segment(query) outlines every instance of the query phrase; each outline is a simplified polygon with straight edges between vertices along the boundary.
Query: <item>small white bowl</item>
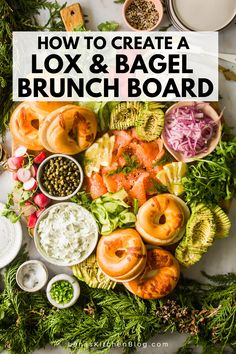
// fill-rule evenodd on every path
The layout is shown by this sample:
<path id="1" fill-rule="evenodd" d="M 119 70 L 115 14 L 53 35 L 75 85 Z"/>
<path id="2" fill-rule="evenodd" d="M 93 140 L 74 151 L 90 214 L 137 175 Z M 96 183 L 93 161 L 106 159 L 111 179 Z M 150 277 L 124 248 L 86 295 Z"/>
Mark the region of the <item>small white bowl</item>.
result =
<path id="1" fill-rule="evenodd" d="M 82 186 L 84 176 L 83 171 L 78 161 L 74 158 L 70 156 L 63 154 L 53 154 L 46 158 L 39 166 L 37 173 L 37 180 L 40 190 L 49 198 L 53 200 L 60 201 L 65 201 L 77 194 Z M 46 189 L 44 187 L 41 182 L 41 178 L 43 173 L 44 166 L 52 159 L 56 158 L 57 157 L 61 157 L 72 161 L 77 165 L 80 175 L 80 181 L 77 187 L 73 193 L 67 196 L 63 197 L 58 196 L 54 196 L 48 193 Z"/>
<path id="2" fill-rule="evenodd" d="M 34 229 L 34 242 L 37 250 L 42 257 L 47 261 L 52 264 L 59 266 L 65 266 L 67 267 L 75 265 L 82 262 L 83 261 L 91 255 L 91 254 L 94 250 L 97 244 L 99 231 L 98 228 L 96 221 L 92 214 L 86 209 L 83 207 L 72 202 L 65 202 L 63 203 L 58 203 L 53 205 L 48 208 L 42 213 L 38 219 Z M 60 260 L 52 257 L 48 255 L 42 247 L 41 245 L 39 236 L 38 231 L 38 227 L 41 220 L 45 218 L 50 210 L 59 206 L 68 206 L 72 205 L 75 206 L 81 209 L 83 209 L 83 212 L 87 214 L 88 218 L 88 222 L 94 224 L 94 239 L 91 241 L 90 246 L 86 251 L 86 252 L 83 257 L 77 257 L 79 258 L 75 260 L 77 261 L 69 262 L 64 260 Z"/>
<path id="3" fill-rule="evenodd" d="M 24 262 L 18 269 L 16 275 L 16 281 L 19 287 L 23 290 L 27 292 L 34 292 L 38 291 L 43 288 L 46 284 L 48 280 L 48 271 L 45 265 L 41 261 L 35 260 L 31 260 Z M 31 277 L 39 280 L 38 281 L 36 285 L 32 287 L 30 287 L 26 286 L 27 278 L 24 282 L 24 277 L 25 279 L 27 272 L 29 275 L 31 271 Z M 30 282 L 29 278 L 27 282 Z"/>
<path id="4" fill-rule="evenodd" d="M 55 276 L 49 281 L 49 282 L 47 286 L 46 293 L 48 299 L 51 304 L 56 307 L 60 309 L 66 308 L 70 307 L 74 305 L 78 299 L 80 295 L 80 287 L 78 282 L 75 278 L 75 277 L 65 274 L 59 274 Z M 73 289 L 73 298 L 68 303 L 62 304 L 56 302 L 52 297 L 50 293 L 51 288 L 54 283 L 58 281 L 64 281 L 62 280 L 67 281 L 72 285 Z"/>

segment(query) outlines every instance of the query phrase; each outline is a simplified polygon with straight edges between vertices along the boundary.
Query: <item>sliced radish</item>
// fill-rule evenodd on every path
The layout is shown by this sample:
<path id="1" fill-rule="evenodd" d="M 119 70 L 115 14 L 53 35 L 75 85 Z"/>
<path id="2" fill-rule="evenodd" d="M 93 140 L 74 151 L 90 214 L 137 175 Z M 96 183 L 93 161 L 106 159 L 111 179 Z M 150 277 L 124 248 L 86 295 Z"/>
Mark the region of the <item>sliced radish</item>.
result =
<path id="1" fill-rule="evenodd" d="M 20 168 L 17 172 L 17 176 L 19 180 L 20 181 L 24 183 L 30 180 L 31 176 L 32 177 L 30 169 L 22 168 Z"/>
<path id="2" fill-rule="evenodd" d="M 40 209 L 36 211 L 36 213 L 37 219 L 42 213 L 43 211 L 44 213 L 45 208 L 40 208 Z"/>
<path id="3" fill-rule="evenodd" d="M 38 169 L 36 165 L 32 165 L 30 169 L 32 177 L 34 177 L 35 178 L 37 174 L 37 171 Z"/>
<path id="4" fill-rule="evenodd" d="M 27 152 L 27 148 L 23 146 L 21 146 L 15 150 L 14 155 L 16 157 L 23 157 Z"/>
<path id="5" fill-rule="evenodd" d="M 10 159 L 9 157 L 7 161 L 8 167 L 12 170 L 17 170 L 17 166 L 16 166 L 12 157 Z"/>
<path id="6" fill-rule="evenodd" d="M 40 164 L 46 157 L 47 156 L 45 151 L 43 151 L 37 155 L 34 159 L 34 163 L 36 164 Z"/>
<path id="7" fill-rule="evenodd" d="M 31 191 L 35 189 L 37 187 L 37 183 L 35 179 L 36 178 L 31 177 L 30 179 L 23 184 L 23 188 L 27 191 Z"/>
<path id="8" fill-rule="evenodd" d="M 13 172 L 12 177 L 13 175 L 13 179 L 16 181 L 19 181 L 17 174 L 17 172 Z"/>
<path id="9" fill-rule="evenodd" d="M 40 208 L 44 208 L 50 203 L 50 199 L 42 193 L 38 193 L 34 198 L 34 203 L 40 207 Z"/>
<path id="10" fill-rule="evenodd" d="M 18 167 L 16 168 L 21 168 L 23 166 L 24 158 L 23 156 L 19 157 L 13 157 L 13 160 L 14 164 Z"/>
<path id="11" fill-rule="evenodd" d="M 36 213 L 34 213 L 30 215 L 28 219 L 28 223 L 27 224 L 28 228 L 34 228 L 36 224 L 37 220 L 37 218 Z"/>
<path id="12" fill-rule="evenodd" d="M 32 215 L 30 214 L 34 214 L 37 210 L 35 206 L 31 204 L 29 205 L 24 205 L 21 210 L 22 210 L 22 214 L 26 217 Z"/>

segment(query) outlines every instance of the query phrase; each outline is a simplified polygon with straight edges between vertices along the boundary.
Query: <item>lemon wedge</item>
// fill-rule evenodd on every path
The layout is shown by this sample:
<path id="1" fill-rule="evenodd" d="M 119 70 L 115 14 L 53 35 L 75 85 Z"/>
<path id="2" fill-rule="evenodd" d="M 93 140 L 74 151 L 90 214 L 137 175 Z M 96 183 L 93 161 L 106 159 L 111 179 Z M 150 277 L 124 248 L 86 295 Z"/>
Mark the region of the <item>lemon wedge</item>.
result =
<path id="1" fill-rule="evenodd" d="M 101 166 L 106 166 L 106 167 L 110 166 L 112 158 L 112 153 L 114 146 L 115 140 L 115 136 L 111 136 L 111 138 L 107 133 L 102 136 L 102 137 L 98 139 L 86 150 L 85 155 L 85 168 L 84 166 L 85 174 L 89 177 L 91 177 L 92 173 L 95 172 L 99 172 Z"/>
<path id="2" fill-rule="evenodd" d="M 177 196 L 182 194 L 184 192 L 184 188 L 181 182 L 183 176 L 185 176 L 187 172 L 187 164 L 183 162 L 171 162 L 173 163 L 166 164 L 163 168 L 163 170 L 159 171 L 156 176 L 161 183 L 166 186 L 169 192 Z"/>

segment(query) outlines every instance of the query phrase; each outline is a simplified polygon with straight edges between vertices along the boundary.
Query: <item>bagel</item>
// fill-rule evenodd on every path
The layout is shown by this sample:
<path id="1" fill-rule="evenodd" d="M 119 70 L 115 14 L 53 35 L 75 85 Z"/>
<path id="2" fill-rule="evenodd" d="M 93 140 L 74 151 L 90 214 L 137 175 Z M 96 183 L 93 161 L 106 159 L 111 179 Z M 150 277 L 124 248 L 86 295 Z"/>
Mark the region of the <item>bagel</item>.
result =
<path id="1" fill-rule="evenodd" d="M 28 150 L 38 151 L 44 148 L 39 139 L 38 131 L 40 125 L 47 115 L 55 109 L 66 104 L 62 102 L 23 102 L 13 111 L 10 121 L 10 130 L 14 140 L 17 144 L 24 145 Z"/>
<path id="2" fill-rule="evenodd" d="M 34 101 L 30 103 L 33 106 L 37 109 L 47 112 L 47 114 L 50 113 L 55 110 L 59 108 L 68 104 L 67 102 L 49 101 Z"/>
<path id="3" fill-rule="evenodd" d="M 147 251 L 147 259 L 146 266 L 144 272 L 140 275 L 134 280 L 123 284 L 129 291 L 138 296 L 144 299 L 158 299 L 163 297 L 169 294 L 175 287 L 179 279 L 180 273 L 180 267 L 178 262 L 172 254 L 168 251 L 160 248 L 152 249 Z"/>
<path id="4" fill-rule="evenodd" d="M 146 248 L 140 236 L 136 230 L 132 229 L 119 229 L 107 236 L 102 236 L 98 243 L 97 248 L 96 255 L 98 264 L 102 272 L 106 275 L 111 279 L 120 282 L 128 281 L 138 276 L 144 269 L 146 262 Z"/>
<path id="5" fill-rule="evenodd" d="M 54 153 L 62 153 L 70 155 L 76 154 L 88 148 L 93 142 L 96 136 L 97 130 L 97 120 L 95 114 L 89 109 L 75 105 L 66 105 L 50 113 L 40 126 L 39 133 L 40 140 L 45 149 Z"/>
<path id="6" fill-rule="evenodd" d="M 190 215 L 189 209 L 183 201 L 179 198 L 170 194 L 161 194 L 151 198 L 140 207 L 137 215 L 136 228 L 142 237 L 146 242 L 155 246 L 162 245 L 167 245 L 175 243 L 181 239 L 185 231 L 186 222 Z"/>

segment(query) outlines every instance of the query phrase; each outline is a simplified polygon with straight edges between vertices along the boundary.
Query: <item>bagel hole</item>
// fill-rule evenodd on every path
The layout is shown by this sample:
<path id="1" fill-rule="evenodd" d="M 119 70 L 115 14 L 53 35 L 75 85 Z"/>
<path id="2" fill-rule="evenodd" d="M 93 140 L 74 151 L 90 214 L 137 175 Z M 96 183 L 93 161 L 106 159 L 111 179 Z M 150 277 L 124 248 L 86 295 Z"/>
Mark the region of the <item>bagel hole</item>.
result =
<path id="1" fill-rule="evenodd" d="M 37 119 L 35 119 L 31 121 L 31 125 L 36 129 L 38 130 L 39 128 L 39 120 Z"/>
<path id="2" fill-rule="evenodd" d="M 165 224 L 166 222 L 166 218 L 164 214 L 162 214 L 159 220 L 159 224 Z"/>
<path id="3" fill-rule="evenodd" d="M 118 258 L 122 258 L 126 253 L 126 250 L 121 249 L 117 249 L 119 250 L 116 250 L 115 254 Z"/>

